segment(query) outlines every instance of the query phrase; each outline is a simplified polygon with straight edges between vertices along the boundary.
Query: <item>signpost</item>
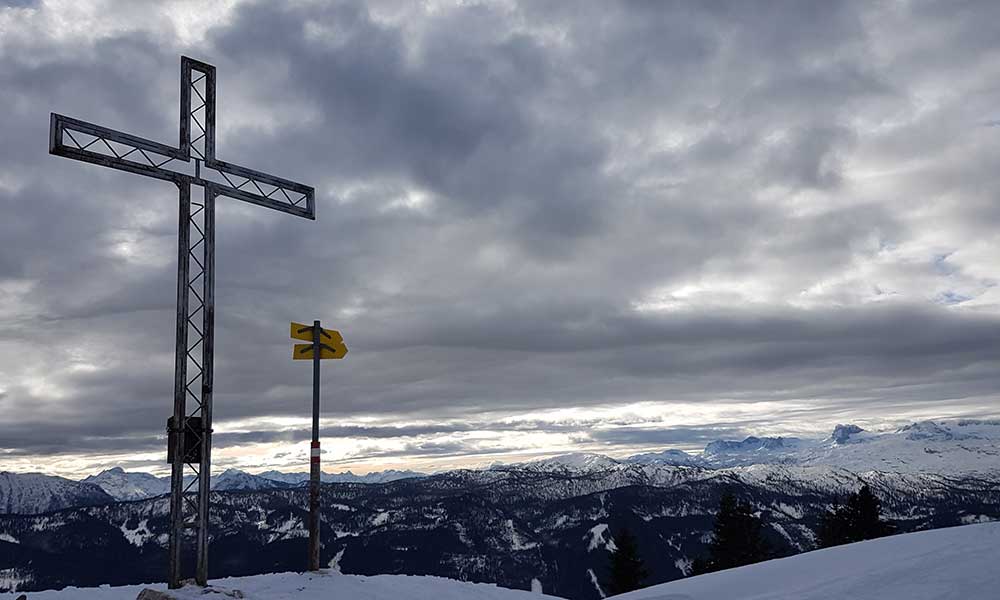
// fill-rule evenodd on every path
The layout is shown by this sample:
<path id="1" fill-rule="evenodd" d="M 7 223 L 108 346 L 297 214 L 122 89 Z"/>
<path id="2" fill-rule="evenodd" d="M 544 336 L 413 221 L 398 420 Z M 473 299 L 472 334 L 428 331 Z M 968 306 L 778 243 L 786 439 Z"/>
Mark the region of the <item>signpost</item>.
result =
<path id="1" fill-rule="evenodd" d="M 182 544 L 185 530 L 194 530 L 196 541 L 196 583 L 207 584 L 209 504 L 214 349 L 215 199 L 223 195 L 304 218 L 315 219 L 313 187 L 216 159 L 216 67 L 187 57 L 181 57 L 179 145 L 175 147 L 58 114 L 50 114 L 49 153 L 169 182 L 177 185 L 179 197 L 178 267 L 173 417 L 168 420 L 168 459 L 172 466 L 171 475 L 168 586 L 173 589 L 181 587 Z M 203 188 L 203 200 L 192 199 L 191 186 Z M 188 411 L 187 400 L 193 401 L 194 408 Z"/>
<path id="2" fill-rule="evenodd" d="M 315 320 L 311 326 L 292 322 L 290 329 L 292 339 L 309 340 L 311 344 L 295 344 L 293 350 L 293 360 L 313 360 L 313 390 L 312 435 L 310 451 L 309 518 L 309 532 L 308 567 L 311 572 L 320 569 L 320 526 L 319 499 L 321 466 L 320 461 L 319 420 L 320 374 L 320 361 L 326 359 L 343 359 L 348 350 L 339 331 L 323 329 L 319 320 Z"/>

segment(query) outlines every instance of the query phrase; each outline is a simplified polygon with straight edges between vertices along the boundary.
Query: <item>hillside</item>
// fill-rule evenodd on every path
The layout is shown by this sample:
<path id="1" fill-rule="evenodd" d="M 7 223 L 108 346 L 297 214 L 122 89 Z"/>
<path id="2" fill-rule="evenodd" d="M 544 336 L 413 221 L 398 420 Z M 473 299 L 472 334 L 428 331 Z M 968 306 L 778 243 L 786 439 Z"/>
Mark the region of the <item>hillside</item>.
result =
<path id="1" fill-rule="evenodd" d="M 536 579 L 552 594 L 575 600 L 598 600 L 592 577 L 603 578 L 609 560 L 607 537 L 622 526 L 634 531 L 651 572 L 651 583 L 667 582 L 687 575 L 692 561 L 703 553 L 720 495 L 728 490 L 750 500 L 768 525 L 765 534 L 774 549 L 784 555 L 811 550 L 820 512 L 846 493 L 867 482 L 883 500 L 884 515 L 902 532 L 1000 519 L 1000 482 L 988 478 L 869 472 L 860 475 L 831 468 L 769 465 L 717 470 L 673 466 L 612 463 L 609 468 L 585 472 L 523 468 L 458 471 L 382 484 L 324 483 L 322 499 L 322 563 L 336 560 L 343 572 L 362 575 L 391 574 L 435 575 L 458 580 L 494 582 L 509 588 L 528 590 Z M 123 585 L 161 579 L 165 560 L 169 504 L 163 497 L 35 515 L 0 515 L 0 589 L 8 589 L 15 580 L 20 590 L 56 589 L 67 586 Z M 306 536 L 307 494 L 304 488 L 213 493 L 210 561 L 213 577 L 239 576 L 301 569 Z"/>
<path id="2" fill-rule="evenodd" d="M 1000 546 L 1000 523 L 987 523 L 906 534 L 816 551 L 731 570 L 671 582 L 614 597 L 623 600 L 711 600 L 736 597 L 743 600 L 960 600 L 996 598 L 1000 587 L 1000 572 L 996 568 L 996 548 Z"/>
<path id="3" fill-rule="evenodd" d="M 473 584 L 435 577 L 407 576 L 398 575 L 356 576 L 324 571 L 316 574 L 286 573 L 230 578 L 210 582 L 212 587 L 227 591 L 238 590 L 243 593 L 246 600 L 327 600 L 334 598 L 374 600 L 396 600 L 404 598 L 408 600 L 540 600 L 553 597 L 530 592 L 505 589 L 489 584 Z M 87 588 L 68 588 L 61 590 L 30 593 L 31 600 L 134 600 L 143 588 L 165 590 L 165 584 Z M 231 600 L 232 596 L 221 593 L 203 593 L 203 589 L 191 587 L 174 592 L 180 599 Z M 0 599 L 9 600 L 17 596 L 13 593 L 0 593 Z"/>
<path id="4" fill-rule="evenodd" d="M 78 482 L 63 478 L 36 473 L 20 473 L 0 472 L 0 514 L 34 514 L 74 507 L 102 504 L 114 501 L 113 497 L 94 484 L 87 482 Z"/>

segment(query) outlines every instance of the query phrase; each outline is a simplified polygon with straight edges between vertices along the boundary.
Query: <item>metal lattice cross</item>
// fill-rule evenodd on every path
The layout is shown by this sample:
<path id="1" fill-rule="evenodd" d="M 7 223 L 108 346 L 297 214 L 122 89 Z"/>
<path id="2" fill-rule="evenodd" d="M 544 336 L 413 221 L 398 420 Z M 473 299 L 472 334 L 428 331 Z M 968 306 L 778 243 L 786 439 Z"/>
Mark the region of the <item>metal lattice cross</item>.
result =
<path id="1" fill-rule="evenodd" d="M 201 586 L 207 584 L 208 562 L 208 518 L 211 465 L 212 398 L 214 334 L 214 260 L 215 198 L 225 196 L 310 219 L 315 219 L 314 190 L 308 186 L 219 160 L 215 157 L 216 85 L 215 67 L 187 57 L 181 58 L 179 147 L 174 147 L 58 114 L 51 114 L 49 153 L 175 183 L 179 191 L 178 277 L 173 418 L 169 420 L 168 452 L 172 464 L 171 480 L 168 583 L 171 588 L 180 587 L 184 530 L 194 529 L 196 538 L 196 580 Z M 191 199 L 191 186 L 204 188 L 203 201 Z"/>

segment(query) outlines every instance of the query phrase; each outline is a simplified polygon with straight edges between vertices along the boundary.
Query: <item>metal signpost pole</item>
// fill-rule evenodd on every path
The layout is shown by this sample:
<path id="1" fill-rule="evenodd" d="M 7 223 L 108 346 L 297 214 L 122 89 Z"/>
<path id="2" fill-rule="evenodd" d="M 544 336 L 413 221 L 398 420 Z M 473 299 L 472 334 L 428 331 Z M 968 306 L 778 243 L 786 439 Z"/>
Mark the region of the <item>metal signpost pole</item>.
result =
<path id="1" fill-rule="evenodd" d="M 310 453 L 309 520 L 309 559 L 308 563 L 310 571 L 318 571 L 320 562 L 320 522 L 319 505 L 320 483 L 320 450 L 319 427 L 320 389 L 321 336 L 322 331 L 319 319 L 313 322 L 313 386 L 312 409 L 312 437 Z"/>
<path id="2" fill-rule="evenodd" d="M 216 159 L 216 67 L 187 57 L 181 57 L 179 145 L 175 147 L 55 113 L 51 114 L 48 151 L 52 154 L 174 183 L 179 193 L 178 269 L 174 393 L 174 407 L 168 423 L 168 459 L 171 465 L 170 523 L 168 539 L 168 587 L 177 588 L 181 586 L 185 533 L 192 529 L 196 546 L 195 579 L 199 585 L 207 584 L 214 346 L 214 289 L 215 199 L 221 195 L 301 217 L 315 220 L 314 189 L 308 186 Z M 191 185 L 203 189 L 203 197 L 192 200 Z"/>
<path id="3" fill-rule="evenodd" d="M 320 476 L 321 472 L 319 426 L 320 398 L 320 361 L 328 359 L 343 359 L 349 351 L 339 331 L 322 329 L 320 320 L 314 320 L 312 326 L 295 322 L 290 323 L 290 337 L 295 340 L 309 341 L 309 344 L 295 344 L 292 353 L 293 360 L 313 360 L 313 393 L 312 432 L 310 450 L 308 570 L 313 571 L 319 570 L 321 545 L 320 540 Z"/>

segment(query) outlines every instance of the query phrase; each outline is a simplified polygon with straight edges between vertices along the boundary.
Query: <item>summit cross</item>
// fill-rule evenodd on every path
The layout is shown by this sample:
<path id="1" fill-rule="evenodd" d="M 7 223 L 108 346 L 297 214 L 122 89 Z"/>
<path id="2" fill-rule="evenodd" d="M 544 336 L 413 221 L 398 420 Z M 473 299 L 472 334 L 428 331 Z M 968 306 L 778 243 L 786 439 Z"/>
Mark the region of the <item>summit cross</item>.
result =
<path id="1" fill-rule="evenodd" d="M 168 587 L 180 588 L 185 530 L 194 529 L 196 550 L 195 581 L 202 586 L 208 582 L 208 530 L 211 453 L 214 335 L 214 301 L 215 199 L 221 195 L 309 219 L 315 219 L 314 191 L 312 187 L 216 159 L 216 67 L 187 57 L 181 57 L 179 145 L 175 147 L 58 114 L 50 114 L 49 153 L 175 183 L 179 193 L 178 269 L 173 417 L 168 420 L 168 459 L 171 464 L 170 522 L 168 552 Z M 192 200 L 191 186 L 203 188 L 202 201 Z"/>

